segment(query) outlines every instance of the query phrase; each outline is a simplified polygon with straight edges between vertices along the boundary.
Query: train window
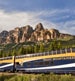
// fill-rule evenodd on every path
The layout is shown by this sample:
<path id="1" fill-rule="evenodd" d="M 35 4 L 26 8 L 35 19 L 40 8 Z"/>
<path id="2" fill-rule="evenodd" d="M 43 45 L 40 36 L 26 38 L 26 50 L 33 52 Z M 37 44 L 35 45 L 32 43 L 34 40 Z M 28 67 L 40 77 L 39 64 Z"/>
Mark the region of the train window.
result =
<path id="1" fill-rule="evenodd" d="M 48 55 L 52 53 L 50 52 L 49 50 Z"/>
<path id="2" fill-rule="evenodd" d="M 35 55 L 32 56 L 35 57 Z"/>
<path id="3" fill-rule="evenodd" d="M 48 61 L 44 61 L 44 65 L 46 65 L 46 66 L 50 64 L 50 62 Z"/>
<path id="4" fill-rule="evenodd" d="M 43 52 L 42 55 L 44 56 L 46 53 L 47 52 Z"/>
<path id="5" fill-rule="evenodd" d="M 27 66 L 30 67 L 31 65 L 30 61 L 29 63 L 28 61 Z"/>
<path id="6" fill-rule="evenodd" d="M 72 59 L 72 57 L 69 58 Z"/>
<path id="7" fill-rule="evenodd" d="M 52 51 L 52 54 L 56 54 L 56 51 Z"/>
<path id="8" fill-rule="evenodd" d="M 60 54 L 60 50 L 57 50 L 57 54 Z"/>
<path id="9" fill-rule="evenodd" d="M 37 66 L 38 66 L 38 62 L 34 62 L 34 65 Z"/>
<path id="10" fill-rule="evenodd" d="M 75 57 L 72 57 L 72 59 L 75 59 Z"/>
<path id="11" fill-rule="evenodd" d="M 49 51 L 48 55 L 51 55 L 51 52 Z"/>
<path id="12" fill-rule="evenodd" d="M 44 63 L 43 62 L 39 62 L 39 65 L 43 65 Z"/>
<path id="13" fill-rule="evenodd" d="M 45 55 L 48 55 L 49 53 L 50 52 L 45 52 Z"/>
<path id="14" fill-rule="evenodd" d="M 72 56 L 71 59 L 73 59 Z"/>
<path id="15" fill-rule="evenodd" d="M 41 56 L 40 52 L 38 55 Z"/>
<path id="16" fill-rule="evenodd" d="M 71 59 L 71 57 L 66 57 L 67 59 Z"/>
<path id="17" fill-rule="evenodd" d="M 72 48 L 72 52 L 75 52 L 75 48 Z"/>
<path id="18" fill-rule="evenodd" d="M 53 60 L 49 63 L 52 65 L 54 64 Z"/>
<path id="19" fill-rule="evenodd" d="M 67 51 L 69 54 L 71 52 L 70 48 L 68 48 Z"/>
<path id="20" fill-rule="evenodd" d="M 40 61 L 34 63 L 35 66 L 43 66 L 44 64 L 44 62 L 43 61 L 39 62 Z"/>
<path id="21" fill-rule="evenodd" d="M 53 55 L 53 51 L 51 51 L 52 56 Z"/>
<path id="22" fill-rule="evenodd" d="M 62 51 L 61 49 L 62 53 L 66 53 L 64 48 Z"/>

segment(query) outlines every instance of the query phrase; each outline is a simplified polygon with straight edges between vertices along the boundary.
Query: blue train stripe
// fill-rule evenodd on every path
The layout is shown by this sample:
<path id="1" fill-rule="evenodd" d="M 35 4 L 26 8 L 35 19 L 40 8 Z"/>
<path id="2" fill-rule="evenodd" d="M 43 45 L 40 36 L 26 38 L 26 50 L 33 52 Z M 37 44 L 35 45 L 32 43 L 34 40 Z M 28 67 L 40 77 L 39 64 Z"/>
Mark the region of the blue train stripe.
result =
<path id="1" fill-rule="evenodd" d="M 61 65 L 53 66 L 49 66 L 45 67 L 33 68 L 26 68 L 23 70 L 46 70 L 51 69 L 55 69 L 68 68 L 75 67 L 75 63 L 72 63 L 68 64 Z M 23 68 L 22 67 L 22 69 L 23 69 Z"/>

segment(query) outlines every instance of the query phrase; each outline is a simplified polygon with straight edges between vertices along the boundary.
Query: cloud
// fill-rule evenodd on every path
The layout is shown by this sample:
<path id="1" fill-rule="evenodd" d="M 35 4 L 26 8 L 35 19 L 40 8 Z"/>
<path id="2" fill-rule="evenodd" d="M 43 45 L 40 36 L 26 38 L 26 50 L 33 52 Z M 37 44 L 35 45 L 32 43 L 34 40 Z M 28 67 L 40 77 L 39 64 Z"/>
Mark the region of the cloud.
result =
<path id="1" fill-rule="evenodd" d="M 71 21 L 62 22 L 60 23 L 56 23 L 57 26 L 60 31 L 60 32 L 65 33 L 66 33 L 70 34 L 75 35 L 75 20 L 71 20 Z"/>
<path id="2" fill-rule="evenodd" d="M 54 24 L 46 20 L 44 20 L 41 18 L 39 17 L 43 15 L 43 12 L 38 13 L 40 12 L 17 12 L 7 13 L 2 10 L 0 10 L 0 22 L 1 20 L 0 24 L 0 28 L 2 28 L 4 30 L 9 30 L 15 28 L 13 27 L 21 26 L 28 25 L 28 24 L 34 27 L 37 23 L 41 22 L 42 23 L 47 27 L 53 26 L 52 27 L 55 25 Z M 51 26 L 49 26 L 49 25 L 50 25 Z"/>
<path id="3" fill-rule="evenodd" d="M 71 15 L 72 16 L 75 14 L 72 15 L 72 12 L 68 9 L 62 10 L 57 9 L 53 10 L 49 10 L 37 11 L 34 12 L 30 11 L 31 12 L 27 11 L 25 11 L 19 12 L 21 11 L 16 12 L 18 11 L 10 12 L 5 12 L 4 10 L 0 10 L 0 31 L 5 30 L 10 30 L 16 28 L 14 27 L 19 27 L 27 25 L 32 25 L 30 26 L 35 27 L 35 25 L 41 22 L 43 24 L 44 28 L 48 28 L 48 29 L 52 28 L 56 28 L 57 29 L 61 32 L 73 34 L 75 34 L 75 27 L 74 29 L 75 25 L 75 20 L 71 19 Z M 68 18 L 70 17 L 70 19 L 67 19 Z M 67 20 L 65 20 L 66 18 Z"/>

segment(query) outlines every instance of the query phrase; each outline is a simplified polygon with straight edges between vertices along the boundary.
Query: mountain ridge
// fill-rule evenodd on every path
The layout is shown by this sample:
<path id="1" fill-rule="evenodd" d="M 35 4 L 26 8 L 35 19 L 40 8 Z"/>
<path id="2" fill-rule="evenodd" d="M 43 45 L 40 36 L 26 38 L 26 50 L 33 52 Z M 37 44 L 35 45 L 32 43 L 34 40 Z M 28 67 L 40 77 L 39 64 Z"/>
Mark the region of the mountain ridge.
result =
<path id="1" fill-rule="evenodd" d="M 0 34 L 0 44 L 4 44 L 15 43 L 21 43 L 31 41 L 33 42 L 46 41 L 46 42 L 51 40 L 54 39 L 63 39 L 68 37 L 73 38 L 75 38 L 75 36 L 68 34 L 60 33 L 59 30 L 55 29 L 45 29 L 42 24 L 43 23 L 38 23 L 35 27 L 35 29 L 32 29 L 34 28 L 29 25 L 27 25 L 23 27 L 16 27 L 15 29 L 8 31 L 2 31 Z"/>

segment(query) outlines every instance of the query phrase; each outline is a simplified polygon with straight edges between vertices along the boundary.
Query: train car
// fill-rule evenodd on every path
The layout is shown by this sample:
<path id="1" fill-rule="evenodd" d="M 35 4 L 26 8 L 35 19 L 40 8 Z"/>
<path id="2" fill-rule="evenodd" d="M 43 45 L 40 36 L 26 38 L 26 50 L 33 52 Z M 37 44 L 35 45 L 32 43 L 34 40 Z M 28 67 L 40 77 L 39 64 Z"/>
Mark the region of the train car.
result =
<path id="1" fill-rule="evenodd" d="M 14 64 L 12 63 L 7 62 L 3 62 L 4 61 L 8 60 L 8 62 L 11 58 L 12 60 L 12 56 L 8 57 L 6 57 L 0 58 L 0 61 L 2 61 L 2 64 L 1 62 L 0 64 L 0 72 L 11 71 L 13 70 L 14 66 Z"/>
<path id="2" fill-rule="evenodd" d="M 28 73 L 48 73 L 52 72 L 57 73 L 75 73 L 75 48 L 67 48 L 69 49 L 65 49 L 47 52 L 40 53 L 30 54 L 22 55 L 18 56 L 8 57 L 0 58 L 0 63 L 1 61 L 0 66 L 0 70 L 3 71 L 12 71 L 14 70 L 18 72 L 18 71 Z M 10 62 L 10 63 L 7 62 L 11 61 Z"/>
<path id="3" fill-rule="evenodd" d="M 22 63 L 22 65 L 18 67 L 16 67 L 17 72 L 18 71 L 22 71 L 28 73 L 48 73 L 52 72 L 57 73 L 75 73 L 75 56 L 69 55 L 70 54 L 72 53 L 70 52 L 75 52 L 75 49 L 73 48 L 71 49 L 69 49 L 65 50 L 64 48 L 64 50 L 47 52 L 42 53 L 38 54 L 40 53 L 35 54 L 31 54 L 30 57 L 28 54 L 28 59 L 29 57 L 32 58 L 38 57 L 34 60 L 31 60 L 26 62 L 26 61 Z M 53 56 L 53 57 L 49 57 L 48 59 L 49 54 L 48 56 L 49 53 L 51 55 L 49 56 Z M 42 57 L 40 60 L 39 57 L 42 56 Z M 47 58 L 43 58 L 43 56 L 47 57 Z M 67 51 L 68 54 L 66 54 Z M 62 51 L 62 55 L 61 53 Z"/>

